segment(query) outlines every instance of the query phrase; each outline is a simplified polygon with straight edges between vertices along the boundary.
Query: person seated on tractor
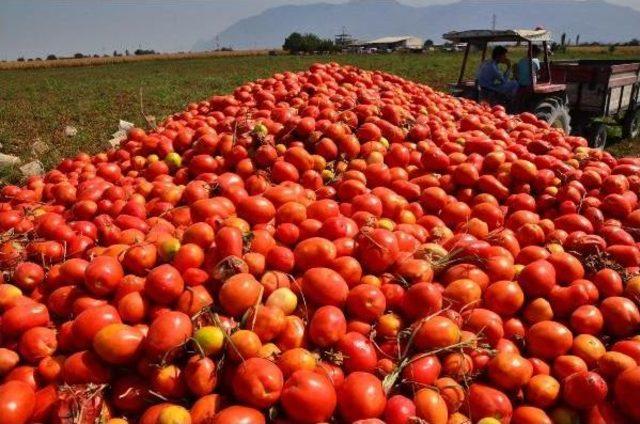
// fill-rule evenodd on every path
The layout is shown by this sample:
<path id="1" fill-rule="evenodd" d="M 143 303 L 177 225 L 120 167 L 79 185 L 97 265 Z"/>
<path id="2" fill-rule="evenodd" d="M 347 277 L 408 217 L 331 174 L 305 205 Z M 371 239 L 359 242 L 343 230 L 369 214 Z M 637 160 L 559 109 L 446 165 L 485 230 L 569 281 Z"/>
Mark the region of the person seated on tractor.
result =
<path id="1" fill-rule="evenodd" d="M 496 46 L 492 52 L 492 58 L 482 63 L 478 70 L 476 77 L 479 85 L 481 89 L 499 93 L 508 97 L 515 97 L 517 91 L 519 87 L 518 81 L 509 80 L 509 74 L 511 67 L 511 62 L 507 56 L 508 50 L 503 46 Z M 506 65 L 507 69 L 503 73 L 499 68 L 500 63 Z"/>
<path id="2" fill-rule="evenodd" d="M 541 50 L 539 46 L 533 45 L 531 49 L 531 59 L 528 57 L 523 57 L 518 63 L 516 69 L 516 78 L 521 88 L 522 87 L 531 87 L 532 83 L 531 73 L 532 67 L 534 72 L 533 79 L 534 85 L 541 67 L 539 57 Z"/>

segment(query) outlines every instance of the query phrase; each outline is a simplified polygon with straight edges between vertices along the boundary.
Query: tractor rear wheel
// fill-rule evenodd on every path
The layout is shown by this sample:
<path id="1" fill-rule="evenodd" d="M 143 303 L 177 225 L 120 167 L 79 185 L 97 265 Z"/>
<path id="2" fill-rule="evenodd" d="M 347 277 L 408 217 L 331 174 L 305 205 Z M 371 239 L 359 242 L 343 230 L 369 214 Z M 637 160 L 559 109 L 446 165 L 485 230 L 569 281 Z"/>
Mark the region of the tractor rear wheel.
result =
<path id="1" fill-rule="evenodd" d="M 571 119 L 568 106 L 563 99 L 556 97 L 550 97 L 542 100 L 534 109 L 533 114 L 540 119 L 548 123 L 555 128 L 562 129 L 566 134 L 570 134 L 571 130 L 571 126 L 570 125 Z"/>

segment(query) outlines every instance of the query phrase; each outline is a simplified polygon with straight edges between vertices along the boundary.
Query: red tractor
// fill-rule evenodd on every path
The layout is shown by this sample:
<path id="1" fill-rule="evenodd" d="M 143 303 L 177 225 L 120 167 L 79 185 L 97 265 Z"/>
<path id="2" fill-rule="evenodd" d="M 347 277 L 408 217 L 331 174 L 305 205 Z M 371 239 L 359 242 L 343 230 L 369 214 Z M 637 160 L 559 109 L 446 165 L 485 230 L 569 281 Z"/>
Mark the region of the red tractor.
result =
<path id="1" fill-rule="evenodd" d="M 531 30 L 472 30 L 446 33 L 443 38 L 454 43 L 466 45 L 463 62 L 457 83 L 450 85 L 454 95 L 492 104 L 501 104 L 511 113 L 530 112 L 555 127 L 570 133 L 573 125 L 574 133 L 587 137 L 594 148 L 605 148 L 609 125 L 621 125 L 625 138 L 636 138 L 640 136 L 640 60 L 601 60 L 551 61 L 549 51 L 550 33 L 542 29 Z M 481 61 L 486 61 L 488 44 L 522 44 L 526 46 L 530 80 L 528 84 L 520 86 L 515 96 L 505 96 L 495 91 L 480 87 L 476 78 L 465 78 L 469 56 L 472 51 L 481 51 Z M 532 55 L 535 46 L 540 46 L 544 56 L 536 76 Z"/>

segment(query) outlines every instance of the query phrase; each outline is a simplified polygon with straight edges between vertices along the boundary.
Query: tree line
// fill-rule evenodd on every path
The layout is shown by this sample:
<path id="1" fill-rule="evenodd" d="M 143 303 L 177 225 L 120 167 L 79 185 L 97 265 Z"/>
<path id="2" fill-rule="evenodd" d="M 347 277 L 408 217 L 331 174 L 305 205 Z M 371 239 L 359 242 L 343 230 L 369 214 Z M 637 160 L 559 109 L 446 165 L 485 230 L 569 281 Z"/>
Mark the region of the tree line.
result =
<path id="1" fill-rule="evenodd" d="M 50 54 L 46 56 L 45 60 L 52 61 L 50 60 L 67 59 L 72 58 L 77 59 L 88 58 L 111 57 L 106 54 L 101 56 L 97 54 L 92 55 L 90 54 L 76 53 L 70 57 L 59 57 L 54 54 Z M 137 56 L 156 54 L 157 52 L 151 49 L 137 49 L 132 54 Z M 120 53 L 116 50 L 114 50 L 112 57 L 130 56 L 132 53 L 127 49 L 124 53 Z M 17 58 L 17 62 L 32 61 L 41 61 L 42 59 L 38 57 L 33 59 L 32 58 L 25 60 L 24 56 Z"/>
<path id="2" fill-rule="evenodd" d="M 336 45 L 333 40 L 321 38 L 315 34 L 310 33 L 302 34 L 295 31 L 286 38 L 282 47 L 286 51 L 290 52 L 292 54 L 309 53 L 327 53 L 340 51 L 341 47 Z"/>

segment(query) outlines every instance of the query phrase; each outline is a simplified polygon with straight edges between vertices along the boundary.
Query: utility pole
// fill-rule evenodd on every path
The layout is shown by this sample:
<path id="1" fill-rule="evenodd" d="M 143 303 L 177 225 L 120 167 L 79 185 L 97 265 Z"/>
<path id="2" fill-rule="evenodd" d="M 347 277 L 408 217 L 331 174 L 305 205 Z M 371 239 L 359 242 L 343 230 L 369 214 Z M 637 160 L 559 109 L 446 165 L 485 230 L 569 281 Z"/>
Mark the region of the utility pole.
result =
<path id="1" fill-rule="evenodd" d="M 353 43 L 353 39 L 351 35 L 347 33 L 347 29 L 344 25 L 340 34 L 336 34 L 334 38 L 334 42 L 338 47 L 342 49 L 346 48 Z"/>
<path id="2" fill-rule="evenodd" d="M 497 17 L 495 13 L 492 16 L 492 30 L 495 30 L 496 28 L 497 21 Z"/>

